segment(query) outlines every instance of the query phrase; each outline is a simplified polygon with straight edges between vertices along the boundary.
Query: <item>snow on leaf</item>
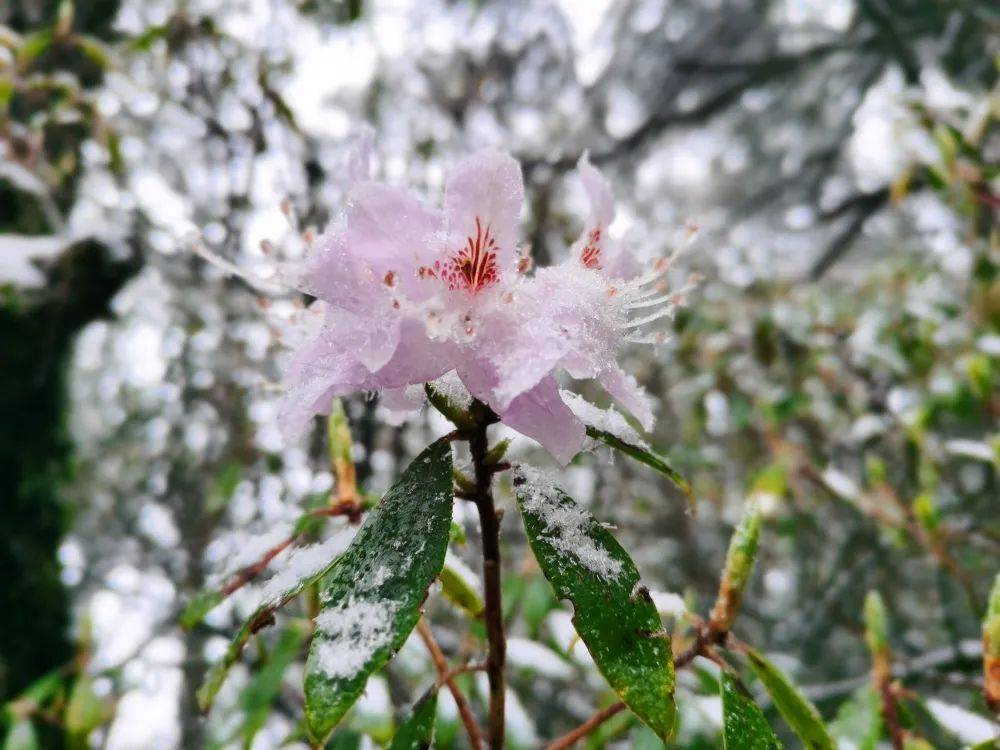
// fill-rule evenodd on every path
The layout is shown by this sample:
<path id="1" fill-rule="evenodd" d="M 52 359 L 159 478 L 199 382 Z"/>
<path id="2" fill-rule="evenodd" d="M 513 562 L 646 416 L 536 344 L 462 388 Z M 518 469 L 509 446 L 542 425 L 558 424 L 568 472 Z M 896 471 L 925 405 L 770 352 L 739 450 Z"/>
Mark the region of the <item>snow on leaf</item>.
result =
<path id="1" fill-rule="evenodd" d="M 427 589 L 442 569 L 448 542 L 453 501 L 451 448 L 447 441 L 437 441 L 414 460 L 373 511 L 340 561 L 321 581 L 321 612 L 316 620 L 316 632 L 305 669 L 306 716 L 310 732 L 318 742 L 325 739 L 364 690 L 369 676 L 387 662 L 416 625 Z"/>
<path id="2" fill-rule="evenodd" d="M 603 409 L 594 405 L 578 394 L 565 390 L 561 390 L 560 394 L 563 400 L 575 415 L 587 426 L 609 434 L 621 440 L 644 450 L 650 450 L 650 446 L 645 442 L 637 431 L 628 423 L 623 415 L 613 408 Z"/>
<path id="3" fill-rule="evenodd" d="M 279 566 L 277 573 L 260 587 L 258 604 L 233 638 L 222 658 L 209 672 L 197 695 L 200 708 L 207 712 L 211 707 L 228 674 L 229 669 L 238 659 L 251 635 L 269 623 L 269 619 L 274 611 L 290 601 L 309 586 L 315 583 L 335 565 L 355 532 L 353 528 L 346 527 L 323 542 L 305 547 L 296 548 L 285 557 L 280 556 L 271 564 Z M 201 603 L 196 599 L 184 614 L 187 619 L 186 626 L 193 626 L 221 598 L 217 597 Z"/>
<path id="4" fill-rule="evenodd" d="M 519 507 L 523 517 L 530 545 L 542 571 L 559 597 L 570 600 L 574 607 L 574 626 L 601 673 L 630 709 L 663 739 L 669 738 L 674 726 L 674 670 L 669 636 L 663 631 L 654 604 L 642 585 L 634 563 L 608 530 L 536 470 L 519 467 L 514 478 Z"/>
<path id="5" fill-rule="evenodd" d="M 612 581 L 618 578 L 622 571 L 622 564 L 586 533 L 595 521 L 587 512 L 573 503 L 562 502 L 564 496 L 542 472 L 528 467 L 520 467 L 519 474 L 526 482 L 519 494 L 522 511 L 533 515 L 543 523 L 541 538 L 564 555 L 573 557 L 581 565 L 605 580 Z"/>

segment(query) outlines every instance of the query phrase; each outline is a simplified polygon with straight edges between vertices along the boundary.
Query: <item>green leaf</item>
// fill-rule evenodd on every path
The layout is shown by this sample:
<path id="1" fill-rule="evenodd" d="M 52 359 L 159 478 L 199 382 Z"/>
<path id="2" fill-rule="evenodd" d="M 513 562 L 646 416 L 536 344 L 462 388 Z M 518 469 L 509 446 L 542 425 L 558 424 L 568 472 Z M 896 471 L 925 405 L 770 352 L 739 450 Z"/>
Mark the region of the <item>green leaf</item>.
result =
<path id="1" fill-rule="evenodd" d="M 264 666 L 255 672 L 240 696 L 240 701 L 245 717 L 242 733 L 244 748 L 250 748 L 256 735 L 263 727 L 271 712 L 273 702 L 280 692 L 285 671 L 294 661 L 308 634 L 305 627 L 293 625 L 283 632 Z"/>
<path id="2" fill-rule="evenodd" d="M 205 513 L 212 514 L 220 512 L 228 505 L 243 475 L 243 466 L 237 462 L 231 461 L 223 465 L 219 470 L 206 497 L 205 504 Z"/>
<path id="3" fill-rule="evenodd" d="M 817 709 L 795 686 L 788 678 L 760 653 L 752 649 L 747 649 L 746 653 L 751 667 L 772 698 L 775 706 L 806 747 L 827 750 L 834 750 L 836 745 L 830 736 Z"/>
<path id="4" fill-rule="evenodd" d="M 447 560 L 441 571 L 440 576 L 444 595 L 450 602 L 473 618 L 481 617 L 484 607 L 483 599 L 468 579 L 469 573 L 462 562 L 456 558 Z"/>
<path id="5" fill-rule="evenodd" d="M 529 542 L 540 567 L 560 598 L 570 599 L 575 609 L 574 625 L 602 674 L 630 709 L 664 740 L 672 733 L 675 717 L 673 663 L 669 636 L 662 632 L 660 619 L 648 594 L 640 584 L 638 571 L 630 557 L 607 530 L 563 492 L 550 484 L 534 471 L 521 467 L 515 476 L 518 504 L 524 520 Z"/>
<path id="6" fill-rule="evenodd" d="M 724 673 L 721 682 L 724 750 L 778 750 L 781 746 L 761 710 L 737 679 L 728 673 Z"/>
<path id="7" fill-rule="evenodd" d="M 68 736 L 68 746 L 72 748 L 84 748 L 88 747 L 87 739 L 92 731 L 100 724 L 104 715 L 104 706 L 99 696 L 95 693 L 92 680 L 87 674 L 81 674 L 75 682 L 70 695 L 65 714 L 65 724 Z"/>
<path id="8" fill-rule="evenodd" d="M 389 750 L 425 750 L 430 747 L 433 740 L 437 701 L 437 692 L 432 689 L 418 701 L 409 717 L 402 723 L 389 746 Z"/>
<path id="9" fill-rule="evenodd" d="M 680 472 L 674 468 L 666 458 L 644 447 L 629 443 L 610 433 L 591 426 L 586 426 L 587 435 L 593 439 L 598 440 L 642 463 L 660 473 L 682 491 L 693 509 L 697 503 L 690 485 Z"/>
<path id="10" fill-rule="evenodd" d="M 840 706 L 836 718 L 830 725 L 831 732 L 840 741 L 849 743 L 859 750 L 875 750 L 882 735 L 882 722 L 879 697 L 871 687 L 867 686 L 856 690 L 852 697 Z"/>
<path id="11" fill-rule="evenodd" d="M 447 548 L 453 503 L 451 450 L 449 441 L 440 439 L 415 459 L 374 510 L 339 563 L 320 583 L 321 611 L 316 621 L 316 632 L 307 661 L 305 683 L 307 721 L 314 739 L 325 739 L 362 692 L 369 676 L 383 665 L 400 648 L 421 616 L 420 609 L 428 588 L 441 571 Z"/>
<path id="12" fill-rule="evenodd" d="M 273 613 L 293 599 L 308 587 L 316 583 L 335 566 L 345 545 L 345 535 L 353 533 L 348 530 L 343 530 L 318 545 L 307 548 L 314 555 L 317 548 L 325 554 L 319 566 L 308 566 L 298 578 L 290 577 L 288 582 L 273 593 L 254 610 L 234 636 L 222 658 L 209 672 L 204 683 L 198 690 L 197 697 L 201 710 L 207 712 L 211 707 L 218 692 L 221 688 L 230 668 L 239 658 L 250 636 L 273 623 Z M 274 585 L 273 581 L 285 582 L 277 577 L 268 582 L 269 587 Z"/>
<path id="13" fill-rule="evenodd" d="M 326 745 L 326 750 L 360 750 L 364 745 L 365 739 L 363 735 L 353 730 L 345 730 L 337 733 Z"/>
<path id="14" fill-rule="evenodd" d="M 865 600 L 863 610 L 866 639 L 870 652 L 876 656 L 888 653 L 889 648 L 888 641 L 888 630 L 886 609 L 882 598 L 877 591 L 868 591 Z"/>
<path id="15" fill-rule="evenodd" d="M 40 750 L 40 745 L 35 731 L 31 721 L 25 718 L 19 720 L 11 727 L 4 740 L 3 746 L 3 750 Z"/>
<path id="16" fill-rule="evenodd" d="M 204 590 L 195 595 L 185 608 L 180 617 L 180 625 L 186 630 L 192 629 L 198 625 L 212 609 L 222 602 L 224 597 L 220 591 L 214 590 Z"/>

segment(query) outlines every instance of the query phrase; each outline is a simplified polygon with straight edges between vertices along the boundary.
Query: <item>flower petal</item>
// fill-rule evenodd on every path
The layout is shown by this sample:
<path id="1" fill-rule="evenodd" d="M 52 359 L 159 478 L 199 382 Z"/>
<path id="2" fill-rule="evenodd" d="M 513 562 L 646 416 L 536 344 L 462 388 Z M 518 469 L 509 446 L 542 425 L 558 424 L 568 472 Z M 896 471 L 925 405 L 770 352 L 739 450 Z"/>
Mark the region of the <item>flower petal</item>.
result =
<path id="1" fill-rule="evenodd" d="M 572 254 L 586 267 L 600 271 L 610 278 L 633 278 L 638 270 L 638 265 L 633 255 L 625 249 L 621 242 L 610 236 L 609 228 L 615 217 L 614 199 L 609 182 L 599 170 L 590 163 L 588 154 L 584 154 L 578 164 L 578 172 L 589 201 L 589 216 L 583 232 L 572 248 Z"/>
<path id="2" fill-rule="evenodd" d="M 296 350 L 284 376 L 286 391 L 279 409 L 279 422 L 286 438 L 294 439 L 301 435 L 315 415 L 328 413 L 332 398 L 337 395 L 345 395 L 358 390 L 367 373 L 364 367 L 324 336 L 319 336 Z"/>
<path id="3" fill-rule="evenodd" d="M 387 410 L 386 421 L 393 426 L 398 426 L 404 423 L 418 412 L 425 402 L 425 394 L 423 388 L 418 385 L 414 385 L 401 388 L 387 389 L 381 392 L 379 404 Z"/>
<path id="4" fill-rule="evenodd" d="M 530 390 L 523 393 L 512 401 L 507 409 L 500 414 L 503 423 L 538 442 L 561 464 L 566 465 L 583 449 L 586 439 L 586 429 L 584 425 L 561 399 L 557 382 L 551 377 L 547 377 Z"/>
<path id="5" fill-rule="evenodd" d="M 613 364 L 598 374 L 597 379 L 609 394 L 638 420 L 644 430 L 648 431 L 652 429 L 654 422 L 654 417 L 649 396 L 645 390 L 632 375 L 625 373 L 618 364 Z"/>
<path id="6" fill-rule="evenodd" d="M 615 216 L 614 199 L 609 183 L 602 173 L 589 161 L 589 154 L 585 153 L 578 162 L 578 171 L 590 204 L 590 214 L 588 220 L 588 227 L 600 226 L 605 228 L 610 225 Z"/>
<path id="7" fill-rule="evenodd" d="M 477 217 L 484 231 L 487 226 L 498 247 L 497 260 L 501 271 L 514 271 L 519 219 L 524 197 L 524 191 L 520 165 L 508 154 L 497 151 L 482 151 L 458 162 L 448 175 L 445 198 L 445 210 L 447 218 L 447 240 L 449 249 L 460 249 L 469 237 L 475 237 Z"/>
<path id="8" fill-rule="evenodd" d="M 433 288 L 421 282 L 419 272 L 421 267 L 431 266 L 440 254 L 440 213 L 428 207 L 416 197 L 401 189 L 375 182 L 361 182 L 353 188 L 347 214 L 347 226 L 345 243 L 354 262 L 362 264 L 363 269 L 375 283 L 380 283 L 391 290 L 398 285 L 401 291 L 411 299 L 419 299 L 431 292 Z"/>
<path id="9" fill-rule="evenodd" d="M 457 350 L 453 344 L 434 340 L 428 337 L 425 326 L 421 321 L 411 318 L 403 318 L 399 326 L 398 343 L 391 358 L 385 365 L 371 375 L 364 386 L 369 390 L 382 390 L 421 384 L 431 381 L 454 369 L 457 357 Z"/>

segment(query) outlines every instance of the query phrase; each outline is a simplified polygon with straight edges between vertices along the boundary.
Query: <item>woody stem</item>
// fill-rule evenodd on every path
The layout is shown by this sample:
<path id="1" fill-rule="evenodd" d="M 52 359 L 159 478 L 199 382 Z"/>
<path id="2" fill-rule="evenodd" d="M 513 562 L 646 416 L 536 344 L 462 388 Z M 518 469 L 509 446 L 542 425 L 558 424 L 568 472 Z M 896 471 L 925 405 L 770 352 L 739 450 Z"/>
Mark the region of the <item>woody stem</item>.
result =
<path id="1" fill-rule="evenodd" d="M 492 750 L 502 750 L 504 742 L 505 706 L 504 666 L 506 647 L 501 605 L 499 528 L 501 519 L 495 508 L 491 485 L 494 472 L 487 464 L 486 459 L 488 451 L 487 428 L 489 421 L 481 420 L 469 436 L 469 445 L 474 469 L 475 492 L 474 501 L 478 511 L 482 533 L 484 590 L 485 596 L 484 616 L 489 646 L 486 667 L 489 685 L 489 702 L 488 719 L 489 741 Z"/>

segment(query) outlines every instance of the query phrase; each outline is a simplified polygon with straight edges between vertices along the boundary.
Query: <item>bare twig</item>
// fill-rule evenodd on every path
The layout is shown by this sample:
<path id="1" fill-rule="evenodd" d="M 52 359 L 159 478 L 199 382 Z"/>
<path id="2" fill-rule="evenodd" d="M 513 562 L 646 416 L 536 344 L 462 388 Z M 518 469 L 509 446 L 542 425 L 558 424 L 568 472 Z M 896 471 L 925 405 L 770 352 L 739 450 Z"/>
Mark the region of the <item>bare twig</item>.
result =
<path id="1" fill-rule="evenodd" d="M 566 750 L 595 730 L 606 721 L 619 713 L 625 708 L 625 704 L 620 701 L 596 712 L 578 727 L 555 741 L 546 746 L 546 750 Z"/>
<path id="2" fill-rule="evenodd" d="M 675 671 L 685 668 L 698 656 L 704 656 L 718 662 L 721 658 L 714 649 L 715 645 L 723 642 L 730 636 L 712 630 L 703 623 L 699 622 L 695 639 L 691 646 L 674 658 Z M 620 712 L 627 706 L 620 701 L 596 712 L 579 726 L 545 746 L 545 750 L 566 750 L 597 729 L 600 725 Z"/>
<path id="3" fill-rule="evenodd" d="M 431 630 L 425 619 L 421 618 L 417 625 L 418 632 L 425 645 L 440 676 L 440 681 L 448 687 L 455 701 L 461 719 L 465 727 L 473 750 L 482 750 L 482 736 L 478 725 L 467 700 L 455 681 L 454 676 L 448 665 L 446 657 L 435 639 Z"/>
<path id="4" fill-rule="evenodd" d="M 302 532 L 291 535 L 278 544 L 266 551 L 260 559 L 234 573 L 220 591 L 221 596 L 225 598 L 257 578 L 277 556 L 300 538 Z M 310 512 L 309 516 L 318 518 L 323 517 L 346 516 L 352 525 L 360 522 L 364 509 L 363 504 L 356 499 L 348 499 L 339 501 L 328 507 L 317 509 Z"/>

